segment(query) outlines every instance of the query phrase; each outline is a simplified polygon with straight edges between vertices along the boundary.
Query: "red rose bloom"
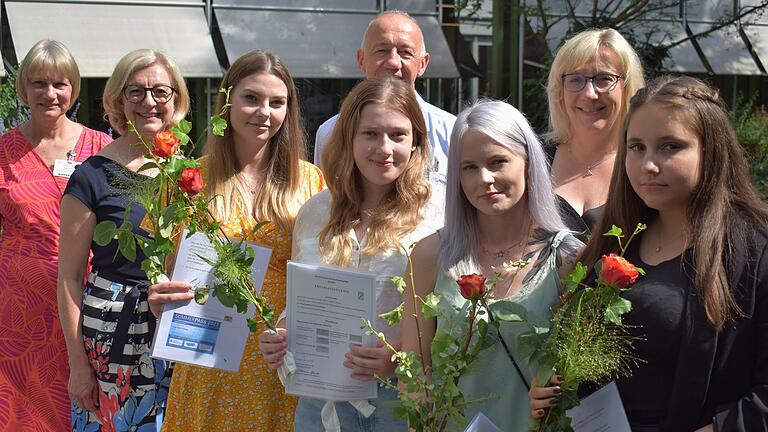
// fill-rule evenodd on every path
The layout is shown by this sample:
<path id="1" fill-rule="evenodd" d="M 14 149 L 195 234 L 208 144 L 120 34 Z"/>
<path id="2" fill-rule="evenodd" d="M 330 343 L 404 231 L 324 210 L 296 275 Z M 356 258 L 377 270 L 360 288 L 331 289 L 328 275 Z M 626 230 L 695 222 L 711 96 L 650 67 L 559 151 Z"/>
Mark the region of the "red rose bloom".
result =
<path id="1" fill-rule="evenodd" d="M 170 131 L 166 130 L 157 133 L 154 138 L 153 141 L 152 153 L 156 156 L 165 158 L 169 157 L 175 153 L 179 146 L 179 139 Z"/>
<path id="2" fill-rule="evenodd" d="M 196 168 L 184 168 L 182 171 L 181 176 L 177 183 L 180 190 L 190 195 L 194 195 L 202 191 L 204 183 L 202 177 L 200 170 Z"/>
<path id="3" fill-rule="evenodd" d="M 638 277 L 639 273 L 635 266 L 624 258 L 613 253 L 602 256 L 600 275 L 601 279 L 608 285 L 620 288 L 626 288 L 634 283 Z"/>
<path id="4" fill-rule="evenodd" d="M 485 276 L 477 274 L 472 274 L 468 275 L 462 275 L 457 281 L 462 297 L 468 300 L 479 300 L 486 294 L 487 288 L 485 284 L 486 278 Z"/>

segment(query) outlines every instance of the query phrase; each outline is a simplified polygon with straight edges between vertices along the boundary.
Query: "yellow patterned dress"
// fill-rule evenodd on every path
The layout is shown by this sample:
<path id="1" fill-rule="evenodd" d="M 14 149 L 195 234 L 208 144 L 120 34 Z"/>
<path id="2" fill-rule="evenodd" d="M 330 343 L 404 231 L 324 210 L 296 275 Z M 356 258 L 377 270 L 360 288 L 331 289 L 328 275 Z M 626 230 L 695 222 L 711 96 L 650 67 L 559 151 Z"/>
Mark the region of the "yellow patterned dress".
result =
<path id="1" fill-rule="evenodd" d="M 251 333 L 247 341 L 239 372 L 235 373 L 180 364 L 175 365 L 162 432 L 198 432 L 293 431 L 294 414 L 297 398 L 286 395 L 276 373 L 268 369 L 260 354 L 257 333 Z M 262 290 L 271 306 L 278 312 L 285 308 L 286 264 L 291 255 L 291 235 L 272 224 L 267 224 L 248 239 L 273 249 Z M 307 162 L 303 162 L 303 201 L 324 188 L 324 181 L 320 170 Z M 228 235 L 235 235 L 251 229 L 257 222 L 249 215 L 243 214 L 223 225 Z"/>

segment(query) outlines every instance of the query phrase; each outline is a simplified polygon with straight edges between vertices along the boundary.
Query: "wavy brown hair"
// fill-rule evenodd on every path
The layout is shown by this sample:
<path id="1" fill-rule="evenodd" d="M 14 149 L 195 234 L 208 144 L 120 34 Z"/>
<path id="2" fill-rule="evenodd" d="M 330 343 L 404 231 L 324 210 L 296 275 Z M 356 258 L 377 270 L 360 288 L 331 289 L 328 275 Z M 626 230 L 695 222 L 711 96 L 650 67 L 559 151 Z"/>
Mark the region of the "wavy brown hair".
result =
<path id="1" fill-rule="evenodd" d="M 768 209 L 752 185 L 744 161 L 743 152 L 734 133 L 717 90 L 694 78 L 663 76 L 655 80 L 646 88 L 639 91 L 632 99 L 621 137 L 604 214 L 593 232 L 603 233 L 613 224 L 630 231 L 640 222 L 647 223 L 657 217 L 657 212 L 646 206 L 633 189 L 626 174 L 625 161 L 627 152 L 626 133 L 633 114 L 642 106 L 653 103 L 680 112 L 691 129 L 698 135 L 701 145 L 701 177 L 689 200 L 687 211 L 688 224 L 684 228 L 689 239 L 689 251 L 683 256 L 693 270 L 693 286 L 711 324 L 719 331 L 732 316 L 743 314 L 732 294 L 729 277 L 733 270 L 732 263 L 733 250 L 745 241 L 745 232 L 753 228 L 768 230 Z M 607 237 L 594 234 L 582 253 L 581 262 L 590 267 L 604 254 L 611 252 L 615 243 Z"/>
<path id="2" fill-rule="evenodd" d="M 363 200 L 362 177 L 355 165 L 353 154 L 353 140 L 358 128 L 362 109 L 369 104 L 381 104 L 402 114 L 411 121 L 415 149 L 403 173 L 396 179 L 390 192 L 384 196 L 371 220 L 367 235 L 366 245 L 361 252 L 370 255 L 393 248 L 400 252 L 399 239 L 414 229 L 422 219 L 421 210 L 429 200 L 430 190 L 426 175 L 431 165 L 431 152 L 426 133 L 426 125 L 413 88 L 406 82 L 392 78 L 366 80 L 356 85 L 344 100 L 337 122 L 322 155 L 322 164 L 331 198 L 331 211 L 329 221 L 320 233 L 320 247 L 326 263 L 342 266 L 349 265 L 352 248 L 348 233 L 360 224 L 361 211 L 360 206 Z"/>
<path id="3" fill-rule="evenodd" d="M 229 220 L 243 210 L 259 219 L 269 220 L 288 233 L 292 232 L 296 215 L 301 205 L 300 195 L 302 176 L 301 160 L 306 159 L 305 137 L 301 124 L 297 92 L 292 78 L 286 67 L 276 55 L 260 50 L 254 50 L 238 58 L 223 77 L 220 88 L 233 89 L 245 78 L 255 74 L 271 74 L 282 80 L 288 89 L 287 112 L 283 124 L 267 144 L 267 169 L 264 182 L 253 204 L 248 188 L 239 177 L 240 168 L 236 162 L 232 127 L 225 129 L 224 137 L 209 135 L 205 149 L 207 160 L 207 192 L 214 198 L 211 209 L 216 220 Z M 225 93 L 220 92 L 217 99 L 215 112 L 220 112 L 226 101 Z M 224 119 L 230 124 L 230 116 L 228 111 Z"/>

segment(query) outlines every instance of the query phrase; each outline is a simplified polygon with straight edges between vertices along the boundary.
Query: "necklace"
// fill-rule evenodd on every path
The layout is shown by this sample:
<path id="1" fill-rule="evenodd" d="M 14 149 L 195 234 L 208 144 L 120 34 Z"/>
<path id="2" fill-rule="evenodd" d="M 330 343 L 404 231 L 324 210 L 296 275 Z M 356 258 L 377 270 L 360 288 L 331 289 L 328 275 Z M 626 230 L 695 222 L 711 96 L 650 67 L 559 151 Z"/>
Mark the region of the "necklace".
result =
<path id="1" fill-rule="evenodd" d="M 496 260 L 507 260 L 510 258 L 508 255 L 512 250 L 518 247 L 523 246 L 523 244 L 527 242 L 530 237 L 532 228 L 531 218 L 529 217 L 528 221 L 528 225 L 525 236 L 517 242 L 506 248 L 496 251 L 492 251 L 488 250 L 485 246 L 481 244 L 481 252 L 487 255 L 492 257 Z"/>
<path id="2" fill-rule="evenodd" d="M 607 160 L 613 155 L 615 155 L 615 152 L 609 152 L 608 155 L 604 157 L 600 160 L 599 161 L 592 164 L 588 165 L 581 176 L 582 178 L 586 178 L 594 175 L 593 171 L 591 170 L 597 167 Z"/>

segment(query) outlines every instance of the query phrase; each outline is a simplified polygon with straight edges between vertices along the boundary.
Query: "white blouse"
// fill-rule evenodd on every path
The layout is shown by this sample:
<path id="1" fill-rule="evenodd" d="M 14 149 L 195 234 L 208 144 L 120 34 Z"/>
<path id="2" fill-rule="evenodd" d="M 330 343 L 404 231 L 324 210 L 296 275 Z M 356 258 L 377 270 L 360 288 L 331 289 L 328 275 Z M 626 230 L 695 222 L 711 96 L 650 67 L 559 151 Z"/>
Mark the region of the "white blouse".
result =
<path id="1" fill-rule="evenodd" d="M 366 237 L 358 241 L 355 231 L 352 228 L 348 234 L 353 246 L 350 269 L 373 273 L 380 276 L 377 285 L 376 301 L 378 314 L 390 311 L 401 303 L 402 298 L 390 280 L 392 276 L 404 276 L 407 268 L 407 257 L 401 248 L 399 252 L 394 247 L 371 256 L 362 254 L 360 250 L 365 247 Z M 329 221 L 331 193 L 326 189 L 315 195 L 302 206 L 297 216 L 292 237 L 292 260 L 307 264 L 324 264 L 319 247 L 319 234 Z M 412 244 L 432 234 L 444 224 L 444 196 L 433 192 L 433 196 L 422 211 L 423 219 L 415 229 L 400 239 L 401 245 L 407 249 Z M 384 332 L 388 340 L 400 340 L 400 324 L 389 327 L 384 319 L 377 317 L 376 330 Z"/>

